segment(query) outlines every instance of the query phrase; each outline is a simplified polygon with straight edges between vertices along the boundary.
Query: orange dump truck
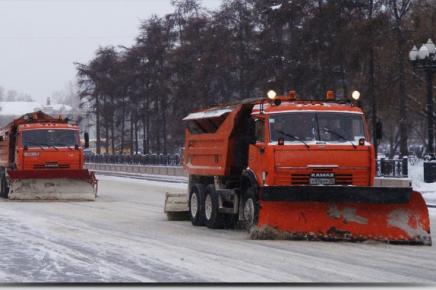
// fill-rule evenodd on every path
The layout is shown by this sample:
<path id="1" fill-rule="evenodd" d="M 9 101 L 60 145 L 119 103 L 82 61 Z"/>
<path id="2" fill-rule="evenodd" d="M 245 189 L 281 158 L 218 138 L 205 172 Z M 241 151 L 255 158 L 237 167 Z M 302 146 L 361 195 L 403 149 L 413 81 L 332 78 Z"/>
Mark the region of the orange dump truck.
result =
<path id="1" fill-rule="evenodd" d="M 187 206 L 192 224 L 198 226 L 205 225 L 210 228 L 219 228 L 238 222 L 244 224 L 252 231 L 273 230 L 295 239 L 355 240 L 379 240 L 393 242 L 431 245 L 430 226 L 428 211 L 421 194 L 409 188 L 375 187 L 375 154 L 363 112 L 354 102 L 335 100 L 331 92 L 322 100 L 298 100 L 294 91 L 287 96 L 276 96 L 270 93 L 269 98 L 245 100 L 240 103 L 216 107 L 190 114 L 184 120 L 187 126 L 185 138 L 184 166 L 189 174 L 189 194 Z"/>
<path id="2" fill-rule="evenodd" d="M 40 111 L 33 113 L 28 113 L 16 119 L 0 130 L 0 177 L 1 183 L 0 192 L 1 196 L 9 199 L 30 200 L 44 199 L 67 200 L 95 200 L 97 189 L 97 181 L 93 173 L 83 168 L 84 162 L 83 149 L 80 144 L 79 129 L 77 125 L 69 124 L 67 120 L 60 118 L 55 118 Z"/>

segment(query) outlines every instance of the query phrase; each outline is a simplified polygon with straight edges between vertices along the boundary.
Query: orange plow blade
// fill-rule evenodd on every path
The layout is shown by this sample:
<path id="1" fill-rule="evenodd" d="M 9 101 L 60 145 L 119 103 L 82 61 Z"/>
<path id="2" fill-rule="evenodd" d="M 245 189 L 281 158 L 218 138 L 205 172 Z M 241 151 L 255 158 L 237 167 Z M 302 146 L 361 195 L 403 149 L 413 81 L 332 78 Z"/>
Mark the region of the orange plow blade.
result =
<path id="1" fill-rule="evenodd" d="M 431 245 L 430 224 L 428 210 L 424 200 L 419 192 L 411 191 L 405 196 L 398 199 L 385 196 L 382 200 L 370 201 L 363 201 L 357 197 L 339 198 L 330 201 L 324 197 L 315 201 L 300 200 L 302 198 L 288 198 L 284 200 L 276 200 L 269 198 L 260 201 L 260 208 L 258 224 L 258 230 L 271 228 L 281 233 L 287 233 L 286 237 L 292 239 L 347 240 L 354 241 L 377 240 L 395 243 L 403 243 Z"/>

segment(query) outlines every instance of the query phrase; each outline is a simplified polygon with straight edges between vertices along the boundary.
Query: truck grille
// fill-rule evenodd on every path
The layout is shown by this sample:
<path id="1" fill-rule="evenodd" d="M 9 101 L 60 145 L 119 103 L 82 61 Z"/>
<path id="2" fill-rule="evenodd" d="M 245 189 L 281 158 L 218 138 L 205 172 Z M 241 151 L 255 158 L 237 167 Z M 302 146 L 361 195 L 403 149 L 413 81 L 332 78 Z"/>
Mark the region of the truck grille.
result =
<path id="1" fill-rule="evenodd" d="M 306 173 L 302 174 L 291 174 L 291 184 L 294 185 L 309 185 L 309 182 L 310 174 Z M 340 174 L 336 173 L 335 176 L 335 184 L 340 185 L 352 185 L 353 178 L 352 174 Z"/>
<path id="2" fill-rule="evenodd" d="M 66 164 L 50 163 L 46 163 L 44 164 L 36 164 L 32 167 L 35 169 L 66 169 L 70 168 L 70 164 Z"/>

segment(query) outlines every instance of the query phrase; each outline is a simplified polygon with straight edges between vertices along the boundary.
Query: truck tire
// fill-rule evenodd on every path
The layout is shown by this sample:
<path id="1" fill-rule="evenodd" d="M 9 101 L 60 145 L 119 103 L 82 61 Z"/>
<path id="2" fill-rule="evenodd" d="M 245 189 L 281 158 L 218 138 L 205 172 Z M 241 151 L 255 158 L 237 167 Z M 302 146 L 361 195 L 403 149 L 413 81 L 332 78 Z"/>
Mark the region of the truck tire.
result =
<path id="1" fill-rule="evenodd" d="M 190 218 L 192 225 L 197 226 L 202 226 L 205 224 L 204 209 L 204 203 L 205 189 L 203 185 L 197 183 L 192 186 L 190 190 L 188 206 L 189 206 L 189 212 Z"/>
<path id="2" fill-rule="evenodd" d="M 250 230 L 253 226 L 257 226 L 258 222 L 259 212 L 260 208 L 258 200 L 256 188 L 254 187 L 249 187 L 246 191 L 244 195 L 243 204 L 243 209 L 244 225 L 247 230 Z"/>
<path id="3" fill-rule="evenodd" d="M 225 224 L 225 215 L 218 212 L 219 207 L 218 196 L 215 190 L 214 185 L 209 185 L 206 189 L 205 197 L 204 201 L 205 223 L 207 227 L 212 229 L 219 228 L 223 228 Z"/>

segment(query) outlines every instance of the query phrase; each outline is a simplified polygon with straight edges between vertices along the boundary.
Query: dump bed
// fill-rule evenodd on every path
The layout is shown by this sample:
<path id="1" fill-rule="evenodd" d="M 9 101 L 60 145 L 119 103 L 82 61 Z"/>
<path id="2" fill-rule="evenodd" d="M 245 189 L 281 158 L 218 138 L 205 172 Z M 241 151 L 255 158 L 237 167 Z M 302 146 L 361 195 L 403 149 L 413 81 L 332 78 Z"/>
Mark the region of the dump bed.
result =
<path id="1" fill-rule="evenodd" d="M 240 104 L 217 107 L 191 114 L 183 119 L 186 123 L 184 161 L 184 166 L 188 173 L 192 175 L 227 176 L 234 174 L 240 174 L 241 170 L 247 167 L 248 149 L 248 145 L 250 141 L 250 135 L 252 126 L 250 117 L 253 104 Z"/>

